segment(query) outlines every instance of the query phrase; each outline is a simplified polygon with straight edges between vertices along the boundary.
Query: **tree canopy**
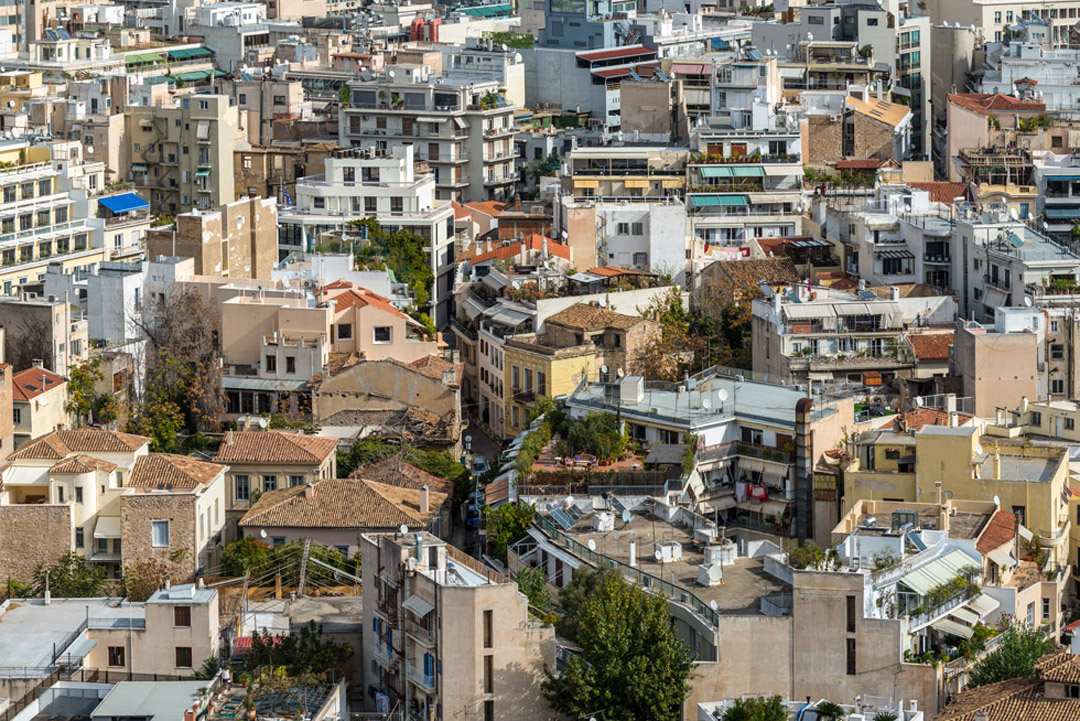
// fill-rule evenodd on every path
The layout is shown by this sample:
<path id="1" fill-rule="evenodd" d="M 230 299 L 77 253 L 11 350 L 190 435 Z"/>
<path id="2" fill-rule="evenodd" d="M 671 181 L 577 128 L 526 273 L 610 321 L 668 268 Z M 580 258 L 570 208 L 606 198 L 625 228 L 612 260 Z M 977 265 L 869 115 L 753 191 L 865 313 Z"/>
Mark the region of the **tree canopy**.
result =
<path id="1" fill-rule="evenodd" d="M 721 721 L 788 721 L 789 716 L 788 710 L 781 697 L 776 695 L 769 697 L 752 697 L 736 700 L 734 705 L 726 710 Z"/>
<path id="2" fill-rule="evenodd" d="M 299 676 L 303 674 L 317 674 L 329 670 L 337 670 L 346 665 L 352 653 L 351 647 L 323 638 L 323 629 L 312 620 L 297 633 L 283 634 L 274 636 L 268 632 L 253 631 L 252 648 L 245 660 L 249 668 L 254 669 L 264 666 L 285 667 L 291 676 Z"/>
<path id="3" fill-rule="evenodd" d="M 506 503 L 494 509 L 485 508 L 487 524 L 488 548 L 490 555 L 504 562 L 507 558 L 507 549 L 526 535 L 526 530 L 532 522 L 535 515 L 535 507 L 530 504 L 524 504 Z"/>
<path id="4" fill-rule="evenodd" d="M 543 693 L 553 709 L 576 719 L 603 709 L 604 721 L 675 721 L 682 718 L 682 706 L 690 690 L 689 679 L 693 659 L 690 650 L 675 634 L 666 599 L 631 586 L 613 571 L 582 568 L 576 570 L 570 583 L 560 594 L 560 604 L 567 612 L 560 626 L 583 651 L 571 657 L 565 669 L 558 673 L 545 669 L 546 679 L 543 683 Z"/>
<path id="5" fill-rule="evenodd" d="M 1002 632 L 1002 637 L 995 650 L 976 663 L 969 674 L 969 686 L 973 687 L 985 685 L 1016 678 L 1036 678 L 1035 664 L 1041 657 L 1053 650 L 1055 641 L 1041 630 L 1030 628 L 1023 624 L 1013 623 Z"/>
<path id="6" fill-rule="evenodd" d="M 47 577 L 50 594 L 55 597 L 72 598 L 89 598 L 102 596 L 105 588 L 105 573 L 103 568 L 74 553 L 68 552 L 51 564 L 39 564 L 35 569 L 32 583 L 34 596 L 44 596 Z"/>
<path id="7" fill-rule="evenodd" d="M 569 454 L 586 453 L 594 455 L 603 460 L 613 460 L 618 458 L 626 448 L 627 440 L 616 416 L 609 412 L 592 411 L 588 413 L 585 417 L 567 426 L 567 445 Z"/>

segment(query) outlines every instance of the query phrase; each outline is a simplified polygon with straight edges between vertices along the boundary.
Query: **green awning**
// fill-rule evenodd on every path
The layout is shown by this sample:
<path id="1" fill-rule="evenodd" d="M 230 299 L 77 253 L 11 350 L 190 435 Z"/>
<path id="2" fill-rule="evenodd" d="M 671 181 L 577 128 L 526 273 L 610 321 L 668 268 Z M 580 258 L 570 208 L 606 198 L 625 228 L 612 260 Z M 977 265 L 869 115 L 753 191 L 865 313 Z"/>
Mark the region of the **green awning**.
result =
<path id="1" fill-rule="evenodd" d="M 718 196 L 714 195 L 695 195 L 691 197 L 691 205 L 695 207 L 701 207 L 716 206 L 720 205 Z"/>
<path id="2" fill-rule="evenodd" d="M 699 170 L 702 177 L 707 178 L 725 178 L 732 177 L 732 169 L 728 167 L 701 167 Z"/>
<path id="3" fill-rule="evenodd" d="M 934 587 L 945 583 L 955 578 L 966 567 L 979 565 L 979 563 L 962 550 L 956 549 L 911 571 L 898 580 L 902 584 L 918 595 L 924 596 Z"/>
<path id="4" fill-rule="evenodd" d="M 764 172 L 761 167 L 736 167 L 731 169 L 732 171 L 733 177 L 764 177 Z"/>
<path id="5" fill-rule="evenodd" d="M 145 84 L 153 85 L 165 83 L 170 79 L 164 75 L 160 75 L 144 79 L 143 82 Z"/>
<path id="6" fill-rule="evenodd" d="M 211 169 L 199 169 L 196 173 L 196 177 L 208 177 L 211 173 Z"/>
<path id="7" fill-rule="evenodd" d="M 1080 219 L 1080 209 L 1063 209 L 1051 208 L 1047 207 L 1044 212 L 1048 220 L 1065 220 Z"/>
<path id="8" fill-rule="evenodd" d="M 165 58 L 161 55 L 156 53 L 145 53 L 141 54 L 136 54 L 125 56 L 125 64 L 145 64 L 164 61 Z"/>
<path id="9" fill-rule="evenodd" d="M 141 172 L 147 170 L 147 165 L 144 163 L 132 163 L 132 170 Z"/>
<path id="10" fill-rule="evenodd" d="M 724 195 L 719 197 L 719 205 L 724 206 L 743 206 L 748 205 L 748 200 L 746 195 Z"/>
<path id="11" fill-rule="evenodd" d="M 173 76 L 173 81 L 194 82 L 201 82 L 207 80 L 210 76 L 206 71 L 190 71 L 192 72 L 181 73 Z"/>
<path id="12" fill-rule="evenodd" d="M 196 59 L 205 57 L 209 57 L 213 54 L 209 49 L 201 47 L 195 48 L 187 48 L 168 51 L 169 58 L 176 61 Z"/>
<path id="13" fill-rule="evenodd" d="M 228 75 L 228 73 L 224 71 L 217 68 L 213 68 L 208 71 L 212 77 L 224 77 Z"/>

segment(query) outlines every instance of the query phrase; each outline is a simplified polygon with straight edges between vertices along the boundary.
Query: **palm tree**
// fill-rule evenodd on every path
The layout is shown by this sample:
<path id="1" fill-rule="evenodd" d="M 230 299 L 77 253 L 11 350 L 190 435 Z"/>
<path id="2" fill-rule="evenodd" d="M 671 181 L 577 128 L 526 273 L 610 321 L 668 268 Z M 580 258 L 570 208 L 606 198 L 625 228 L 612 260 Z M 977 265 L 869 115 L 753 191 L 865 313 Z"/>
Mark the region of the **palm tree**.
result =
<path id="1" fill-rule="evenodd" d="M 883 711 L 876 713 L 873 717 L 873 721 L 897 721 L 897 715 L 890 711 Z"/>
<path id="2" fill-rule="evenodd" d="M 815 709 L 820 719 L 828 719 L 831 721 L 838 721 L 846 716 L 846 714 L 840 705 L 830 701 L 822 701 L 816 705 Z"/>

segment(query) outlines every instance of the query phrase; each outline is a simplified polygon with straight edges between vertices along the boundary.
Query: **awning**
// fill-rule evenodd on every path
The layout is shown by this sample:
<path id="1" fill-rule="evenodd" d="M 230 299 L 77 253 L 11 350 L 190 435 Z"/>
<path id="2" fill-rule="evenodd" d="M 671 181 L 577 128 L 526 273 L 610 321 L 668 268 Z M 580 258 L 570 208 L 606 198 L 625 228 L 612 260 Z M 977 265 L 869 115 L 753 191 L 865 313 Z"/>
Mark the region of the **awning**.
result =
<path id="1" fill-rule="evenodd" d="M 416 118 L 416 122 L 437 123 L 447 122 L 450 118 L 446 117 L 424 116 L 420 116 Z"/>
<path id="2" fill-rule="evenodd" d="M 875 256 L 886 259 L 913 259 L 915 258 L 914 254 L 906 250 L 875 250 Z"/>
<path id="3" fill-rule="evenodd" d="M 1080 209 L 1069 209 L 1047 208 L 1044 211 L 1047 218 L 1053 220 L 1060 219 L 1065 220 L 1076 219 L 1080 218 Z"/>
<path id="4" fill-rule="evenodd" d="M 802 196 L 798 193 L 749 193 L 750 202 L 754 204 L 767 204 L 771 203 L 776 204 L 788 203 L 792 205 L 796 205 L 802 201 Z"/>
<path id="5" fill-rule="evenodd" d="M 83 660 L 87 657 L 99 641 L 83 637 L 74 642 L 58 657 L 57 661 L 64 665 L 81 664 Z"/>
<path id="6" fill-rule="evenodd" d="M 987 557 L 1000 567 L 1008 569 L 1016 568 L 1017 561 L 1013 556 L 1009 547 L 1003 546 L 986 554 Z"/>
<path id="7" fill-rule="evenodd" d="M 835 316 L 834 308 L 832 306 L 813 304 L 786 304 L 782 306 L 784 314 L 789 320 L 806 320 L 826 318 L 830 318 Z"/>
<path id="8" fill-rule="evenodd" d="M 99 516 L 94 528 L 93 537 L 97 539 L 121 538 L 121 526 L 119 517 Z"/>
<path id="9" fill-rule="evenodd" d="M 992 597 L 983 593 L 968 601 L 965 606 L 979 614 L 982 619 L 986 617 L 1000 606 L 1000 602 Z"/>
<path id="10" fill-rule="evenodd" d="M 633 188 L 648 189 L 650 186 L 650 181 L 645 179 L 627 179 L 623 181 L 626 188 Z"/>
<path id="11" fill-rule="evenodd" d="M 699 172 L 702 177 L 711 178 L 732 177 L 731 168 L 729 167 L 718 167 L 700 167 Z"/>
<path id="12" fill-rule="evenodd" d="M 913 570 L 900 578 L 898 581 L 920 596 L 925 596 L 932 588 L 952 580 L 966 567 L 979 564 L 972 557 L 960 550 L 956 549 Z"/>
<path id="13" fill-rule="evenodd" d="M 125 56 L 125 63 L 129 65 L 141 64 L 145 64 L 164 61 L 164 57 L 156 53 L 145 53 L 141 54 L 136 54 Z"/>
<path id="14" fill-rule="evenodd" d="M 470 123 L 465 119 L 457 116 L 453 117 L 454 123 L 457 127 L 462 129 L 466 129 L 470 127 Z"/>
<path id="15" fill-rule="evenodd" d="M 736 504 L 733 494 L 720 497 L 708 500 L 703 502 L 701 505 L 702 510 L 707 511 L 721 511 L 735 506 Z"/>
<path id="16" fill-rule="evenodd" d="M 144 163 L 132 163 L 131 167 L 132 170 L 141 172 L 147 170 L 147 165 Z"/>
<path id="17" fill-rule="evenodd" d="M 168 55 L 171 60 L 187 60 L 205 57 L 210 57 L 213 53 L 209 49 L 201 47 L 195 48 L 188 48 L 168 51 Z"/>
<path id="18" fill-rule="evenodd" d="M 718 196 L 714 195 L 695 195 L 690 198 L 692 207 L 708 207 L 719 206 L 720 204 Z"/>
<path id="19" fill-rule="evenodd" d="M 762 167 L 735 167 L 731 169 L 733 177 L 763 177 L 764 173 Z"/>
<path id="20" fill-rule="evenodd" d="M 599 181 L 594 179 L 578 179 L 574 178 L 574 187 L 577 189 L 599 189 Z"/>
<path id="21" fill-rule="evenodd" d="M 1063 182 L 1080 181 L 1080 174 L 1075 175 L 1049 175 L 1045 176 L 1045 180 L 1050 181 Z"/>
<path id="22" fill-rule="evenodd" d="M 722 206 L 744 206 L 748 205 L 748 198 L 744 195 L 723 195 L 719 197 L 719 204 Z"/>
<path id="23" fill-rule="evenodd" d="M 784 164 L 770 164 L 763 167 L 764 174 L 768 176 L 779 176 L 802 175 L 803 169 L 801 164 L 786 165 Z"/>
<path id="24" fill-rule="evenodd" d="M 740 458 L 738 462 L 738 467 L 740 472 L 765 472 L 765 467 L 763 461 L 757 459 L 747 458 Z"/>
<path id="25" fill-rule="evenodd" d="M 980 619 L 979 614 L 973 612 L 963 607 L 958 607 L 950 611 L 949 615 L 968 625 L 975 625 Z"/>
<path id="26" fill-rule="evenodd" d="M 208 177 L 211 173 L 211 169 L 200 169 L 196 171 L 196 177 Z"/>
<path id="27" fill-rule="evenodd" d="M 968 639 L 972 637 L 974 632 L 973 628 L 948 619 L 942 619 L 931 624 L 934 628 L 946 633 Z"/>
<path id="28" fill-rule="evenodd" d="M 1034 537 L 1032 532 L 1023 525 L 1019 523 L 1018 527 L 1018 531 L 1020 535 L 1024 540 L 1031 541 Z"/>
<path id="29" fill-rule="evenodd" d="M 434 606 L 424 599 L 417 595 L 411 595 L 401 606 L 418 617 L 422 618 L 433 610 Z"/>
<path id="30" fill-rule="evenodd" d="M 150 204 L 135 193 L 125 193 L 123 194 L 99 199 L 99 203 L 113 213 L 118 214 L 148 208 Z"/>
<path id="31" fill-rule="evenodd" d="M 771 515 L 780 515 L 786 510 L 787 505 L 784 501 L 774 500 L 769 500 L 760 504 L 760 509 L 764 514 Z"/>

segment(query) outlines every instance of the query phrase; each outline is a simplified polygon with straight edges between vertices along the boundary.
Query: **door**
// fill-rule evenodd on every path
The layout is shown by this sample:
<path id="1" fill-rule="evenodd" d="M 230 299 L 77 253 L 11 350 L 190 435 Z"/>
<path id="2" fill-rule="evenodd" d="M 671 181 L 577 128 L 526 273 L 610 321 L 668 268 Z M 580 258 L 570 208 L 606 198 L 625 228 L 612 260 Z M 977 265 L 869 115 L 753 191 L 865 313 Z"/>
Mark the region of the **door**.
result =
<path id="1" fill-rule="evenodd" d="M 732 157 L 741 157 L 747 155 L 747 143 L 731 143 L 731 153 Z"/>

